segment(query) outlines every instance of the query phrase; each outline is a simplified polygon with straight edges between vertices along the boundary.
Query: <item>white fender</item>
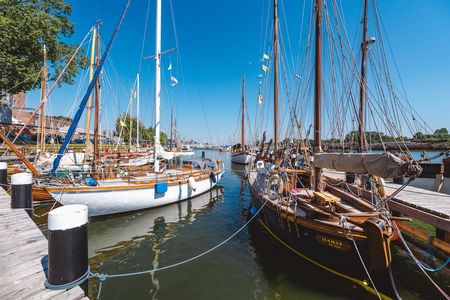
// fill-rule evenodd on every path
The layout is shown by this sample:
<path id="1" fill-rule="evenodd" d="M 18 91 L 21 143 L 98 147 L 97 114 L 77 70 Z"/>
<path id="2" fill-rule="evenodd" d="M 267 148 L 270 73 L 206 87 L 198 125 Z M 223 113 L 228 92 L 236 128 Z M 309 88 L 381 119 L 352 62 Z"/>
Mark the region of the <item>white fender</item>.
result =
<path id="1" fill-rule="evenodd" d="M 260 160 L 256 162 L 256 169 L 260 170 L 264 169 L 264 162 L 261 160 Z"/>
<path id="2" fill-rule="evenodd" d="M 270 200 L 274 200 L 278 199 L 279 195 L 280 195 L 283 193 L 283 189 L 284 187 L 282 178 L 279 175 L 275 174 L 270 177 L 267 183 L 267 196 L 268 196 Z M 278 186 L 277 190 L 273 192 L 270 188 L 273 184 L 278 184 Z"/>
<path id="3" fill-rule="evenodd" d="M 194 178 L 193 177 L 189 177 L 188 180 L 188 185 L 191 190 L 196 191 L 197 184 Z"/>

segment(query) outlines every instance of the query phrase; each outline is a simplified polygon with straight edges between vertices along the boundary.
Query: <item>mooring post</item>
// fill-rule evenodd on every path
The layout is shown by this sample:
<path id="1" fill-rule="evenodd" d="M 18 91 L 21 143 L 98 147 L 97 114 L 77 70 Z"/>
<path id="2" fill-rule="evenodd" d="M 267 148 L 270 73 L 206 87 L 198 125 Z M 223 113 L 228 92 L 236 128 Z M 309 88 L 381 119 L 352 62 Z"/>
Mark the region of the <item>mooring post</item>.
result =
<path id="1" fill-rule="evenodd" d="M 33 179 L 31 173 L 19 173 L 11 176 L 11 208 L 20 208 L 25 209 L 31 218 L 33 210 L 32 203 L 32 185 Z"/>
<path id="2" fill-rule="evenodd" d="M 206 158 L 205 157 L 205 151 L 202 151 L 202 159 Z"/>
<path id="3" fill-rule="evenodd" d="M 8 189 L 8 185 L 7 174 L 8 176 L 7 167 L 7 163 L 3 162 L 0 162 L 0 185 L 4 188 L 2 189 L 6 190 Z"/>
<path id="4" fill-rule="evenodd" d="M 84 205 L 66 205 L 53 210 L 48 215 L 48 283 L 52 285 L 64 285 L 82 278 L 89 272 L 88 265 L 88 235 L 87 231 L 88 217 L 88 207 Z"/>

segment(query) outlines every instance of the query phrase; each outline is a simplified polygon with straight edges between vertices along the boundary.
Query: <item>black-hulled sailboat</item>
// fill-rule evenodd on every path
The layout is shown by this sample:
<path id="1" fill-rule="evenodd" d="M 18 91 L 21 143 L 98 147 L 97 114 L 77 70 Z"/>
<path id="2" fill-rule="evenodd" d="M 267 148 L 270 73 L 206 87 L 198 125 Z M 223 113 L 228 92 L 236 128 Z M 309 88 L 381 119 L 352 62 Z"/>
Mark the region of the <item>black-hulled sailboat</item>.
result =
<path id="1" fill-rule="evenodd" d="M 259 212 L 257 220 L 263 230 L 280 243 L 303 259 L 322 269 L 360 286 L 381 299 L 399 298 L 392 276 L 390 243 L 395 237 L 395 218 L 389 212 L 382 178 L 403 176 L 407 173 L 411 176 L 416 176 L 420 171 L 414 161 L 406 157 L 402 159 L 389 153 L 324 153 L 321 146 L 322 94 L 322 21 L 323 0 L 315 0 L 314 111 L 314 153 L 310 163 L 306 167 L 296 161 L 299 157 L 293 156 L 288 145 L 282 145 L 278 138 L 278 31 L 277 0 L 274 0 L 274 38 L 273 42 L 274 64 L 274 133 L 273 156 L 268 159 L 258 154 L 248 178 L 252 200 L 252 214 Z M 370 177 L 373 187 L 371 191 L 365 191 L 360 195 L 356 195 L 341 187 L 340 182 L 330 177 L 324 167 L 352 174 L 363 174 Z M 361 93 L 365 93 L 365 55 L 360 73 Z M 367 0 L 365 0 L 363 51 L 367 41 Z M 359 119 L 360 132 L 364 132 L 363 119 Z M 265 153 L 263 142 L 259 153 Z M 361 95 L 361 105 L 364 106 L 364 96 Z M 364 108 L 358 118 L 364 118 Z M 306 157 L 309 150 L 304 150 Z"/>

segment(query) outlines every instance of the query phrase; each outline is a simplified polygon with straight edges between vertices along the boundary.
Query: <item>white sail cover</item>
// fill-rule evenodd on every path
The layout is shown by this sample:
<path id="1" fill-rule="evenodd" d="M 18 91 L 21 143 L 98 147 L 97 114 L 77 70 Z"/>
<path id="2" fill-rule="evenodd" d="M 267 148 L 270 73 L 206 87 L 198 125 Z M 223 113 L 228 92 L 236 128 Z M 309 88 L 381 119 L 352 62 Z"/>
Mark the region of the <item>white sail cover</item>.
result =
<path id="1" fill-rule="evenodd" d="M 407 163 L 391 153 L 320 153 L 315 155 L 314 163 L 316 167 L 334 169 L 339 171 L 359 173 L 360 174 L 368 174 L 386 178 L 394 178 L 402 176 L 405 174 L 405 168 L 402 167 Z"/>

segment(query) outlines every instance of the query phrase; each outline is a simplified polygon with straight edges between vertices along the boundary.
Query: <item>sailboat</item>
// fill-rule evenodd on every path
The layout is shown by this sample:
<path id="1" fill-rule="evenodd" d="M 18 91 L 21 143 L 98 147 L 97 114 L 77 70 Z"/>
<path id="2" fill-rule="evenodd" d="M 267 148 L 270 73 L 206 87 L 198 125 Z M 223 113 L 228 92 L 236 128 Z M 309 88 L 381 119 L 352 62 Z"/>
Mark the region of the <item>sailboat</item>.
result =
<path id="1" fill-rule="evenodd" d="M 208 159 L 203 159 L 199 161 L 184 161 L 181 168 L 171 169 L 160 168 L 160 158 L 170 159 L 173 154 L 164 150 L 160 143 L 160 110 L 161 88 L 161 72 L 160 59 L 162 54 L 161 49 L 161 0 L 158 0 L 156 6 L 156 40 L 155 63 L 155 98 L 156 104 L 155 123 L 153 172 L 143 172 L 143 174 L 133 176 L 118 164 L 117 169 L 122 169 L 117 178 L 107 179 L 101 179 L 102 173 L 108 171 L 108 165 L 95 165 L 96 172 L 90 176 L 70 176 L 66 178 L 60 178 L 53 176 L 49 179 L 40 181 L 36 186 L 45 190 L 55 199 L 63 204 L 83 204 L 89 207 L 89 216 L 106 215 L 150 208 L 164 205 L 180 201 L 197 196 L 213 188 L 220 180 L 224 172 L 224 163 Z M 62 157 L 77 125 L 91 92 L 95 86 L 97 95 L 99 87 L 98 80 L 101 69 L 128 8 L 130 0 L 128 1 L 122 13 L 121 18 L 99 63 L 92 80 L 76 114 L 66 137 L 53 164 L 51 175 L 56 175 Z M 94 157 L 98 158 L 96 143 L 94 142 Z"/>
<path id="2" fill-rule="evenodd" d="M 398 177 L 407 175 L 414 178 L 422 171 L 412 157 L 406 155 L 398 156 L 388 153 L 366 153 L 364 146 L 358 153 L 326 153 L 322 151 L 321 135 L 322 127 L 322 21 L 323 0 L 315 0 L 314 11 L 315 32 L 314 83 L 314 153 L 310 163 L 306 167 L 299 163 L 298 158 L 292 155 L 292 146 L 281 144 L 278 139 L 278 29 L 277 0 L 274 0 L 273 42 L 274 64 L 274 130 L 273 157 L 269 160 L 259 154 L 248 177 L 252 201 L 251 214 L 259 213 L 257 220 L 263 230 L 297 256 L 326 271 L 360 286 L 381 299 L 399 298 L 392 275 L 390 244 L 396 237 L 396 229 L 395 220 L 399 219 L 391 215 L 387 203 L 391 197 L 385 195 L 383 178 Z M 328 168 L 349 174 L 362 174 L 369 177 L 373 187 L 360 194 L 351 193 L 346 187 L 347 183 L 331 178 Z M 361 106 L 364 107 L 364 97 L 367 88 L 365 77 L 365 58 L 364 53 L 359 81 L 361 88 Z M 364 27 L 363 54 L 367 43 L 367 16 L 368 4 L 365 0 L 364 13 Z M 364 109 L 362 107 L 359 117 L 360 133 L 364 132 Z M 303 149 L 307 160 L 311 149 Z M 264 154 L 264 148 L 268 146 L 263 143 L 259 152 Z M 360 144 L 364 145 L 363 137 Z"/>
<path id="3" fill-rule="evenodd" d="M 241 143 L 237 144 L 232 147 L 231 161 L 234 163 L 242 164 L 244 165 L 249 164 L 252 160 L 254 156 L 245 145 L 245 73 L 242 76 L 242 90 L 241 113 Z"/>

